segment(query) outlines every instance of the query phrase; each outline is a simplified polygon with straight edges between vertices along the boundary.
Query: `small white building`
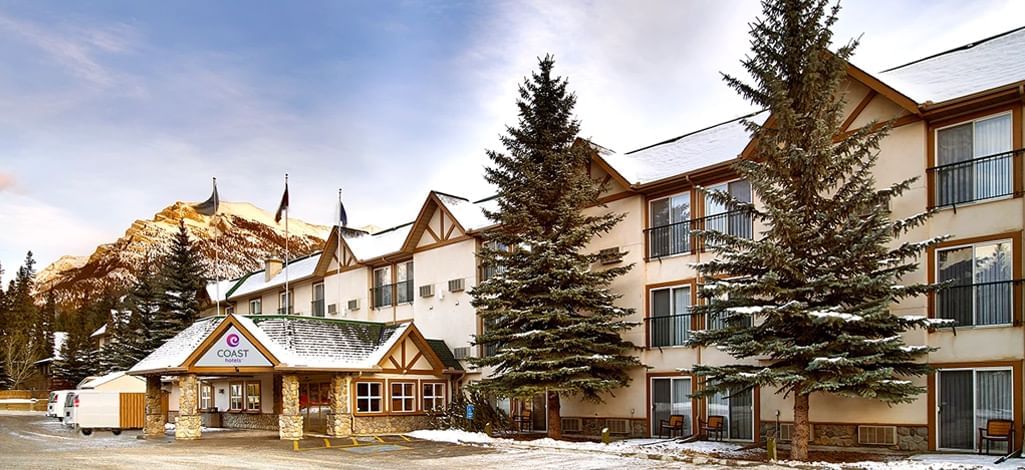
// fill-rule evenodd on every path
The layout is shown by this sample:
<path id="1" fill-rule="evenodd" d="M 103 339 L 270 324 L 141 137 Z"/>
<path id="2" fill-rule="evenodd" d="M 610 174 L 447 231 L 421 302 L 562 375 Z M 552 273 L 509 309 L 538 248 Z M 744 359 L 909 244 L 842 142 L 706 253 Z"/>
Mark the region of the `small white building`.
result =
<path id="1" fill-rule="evenodd" d="M 145 379 L 139 377 L 127 375 L 125 371 L 118 371 L 109 373 L 102 376 L 90 376 L 83 380 L 76 388 L 84 390 L 90 390 L 107 391 L 129 393 L 146 393 L 146 383 Z"/>

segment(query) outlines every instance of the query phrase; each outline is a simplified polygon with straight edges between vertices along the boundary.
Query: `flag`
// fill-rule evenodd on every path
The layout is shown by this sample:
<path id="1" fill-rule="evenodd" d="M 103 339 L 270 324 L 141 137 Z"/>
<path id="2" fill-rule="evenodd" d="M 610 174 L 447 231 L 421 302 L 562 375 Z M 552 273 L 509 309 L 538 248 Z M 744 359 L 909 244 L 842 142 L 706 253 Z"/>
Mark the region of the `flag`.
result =
<path id="1" fill-rule="evenodd" d="M 339 211 L 338 218 L 339 226 L 343 227 L 347 227 L 347 214 L 341 199 L 341 190 L 339 190 Z"/>
<path id="2" fill-rule="evenodd" d="M 283 212 L 287 211 L 289 204 L 289 196 L 288 189 L 287 176 L 286 178 L 285 189 L 280 203 L 275 216 L 275 221 L 277 224 L 281 220 Z"/>
<path id="3" fill-rule="evenodd" d="M 196 211 L 204 215 L 211 216 L 217 213 L 219 206 L 219 197 L 216 185 L 216 177 L 213 180 L 213 192 L 209 199 L 197 205 L 193 206 Z"/>

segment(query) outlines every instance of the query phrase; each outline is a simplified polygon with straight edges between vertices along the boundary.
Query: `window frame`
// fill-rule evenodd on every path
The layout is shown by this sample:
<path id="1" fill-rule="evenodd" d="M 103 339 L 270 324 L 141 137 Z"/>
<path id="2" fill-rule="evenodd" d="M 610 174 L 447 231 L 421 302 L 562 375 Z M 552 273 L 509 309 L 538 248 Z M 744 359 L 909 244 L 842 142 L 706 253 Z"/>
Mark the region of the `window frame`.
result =
<path id="1" fill-rule="evenodd" d="M 1022 176 L 1023 171 L 1021 155 L 1012 154 L 1012 169 L 1011 194 L 1007 195 L 939 206 L 938 191 L 938 183 L 935 171 L 930 170 L 938 165 L 938 148 L 939 144 L 938 131 L 970 123 L 996 117 L 1006 114 L 1011 114 L 1011 152 L 1021 151 L 1024 147 L 1022 140 L 1022 133 L 1017 131 L 1022 127 L 1022 109 L 1018 104 L 998 106 L 963 116 L 940 120 L 928 124 L 927 131 L 926 172 L 927 208 L 950 209 L 960 206 L 967 206 L 1021 197 L 1025 186 Z M 974 144 L 974 126 L 973 128 L 973 146 Z"/>
<path id="2" fill-rule="evenodd" d="M 326 290 L 324 281 L 315 282 L 311 287 L 311 308 L 310 315 L 320 318 L 326 317 Z M 316 303 L 318 299 L 321 303 L 321 311 L 319 315 L 316 311 Z M 317 299 L 317 288 L 320 287 L 321 298 Z"/>
<path id="3" fill-rule="evenodd" d="M 1015 423 L 1014 427 L 1016 431 L 1021 428 L 1016 419 L 1018 405 L 1015 401 L 1018 375 L 1015 365 L 982 365 L 974 367 L 968 366 L 953 365 L 946 367 L 942 364 L 937 364 L 930 376 L 930 384 L 933 388 L 933 401 L 939 402 L 941 372 L 972 371 L 973 413 L 972 417 L 973 429 L 978 420 L 978 406 L 977 402 L 978 382 L 978 372 L 998 372 L 1009 371 L 1011 375 L 1011 389 L 1012 419 Z M 938 402 L 932 409 L 931 417 L 934 421 L 933 437 L 936 451 L 950 451 L 965 452 L 965 449 L 949 448 L 940 447 L 941 435 L 940 416 L 940 408 Z M 971 452 L 979 451 L 979 444 L 978 439 L 973 439 L 973 448 Z"/>
<path id="4" fill-rule="evenodd" d="M 262 315 L 262 297 L 249 298 L 249 315 Z M 255 312 L 253 307 L 255 303 L 256 307 Z"/>
<path id="5" fill-rule="evenodd" d="M 354 380 L 351 394 L 352 398 L 352 409 L 355 415 L 381 415 L 386 414 L 385 405 L 385 381 L 373 379 Z M 376 395 L 360 395 L 360 385 L 377 385 L 378 391 Z M 368 400 L 368 410 L 371 408 L 370 404 L 376 399 L 379 405 L 377 411 L 360 411 L 359 406 L 360 400 Z"/>
<path id="6" fill-rule="evenodd" d="M 199 382 L 199 398 L 198 400 L 200 409 L 207 410 L 215 408 L 215 403 L 214 388 L 212 384 L 205 382 Z M 204 396 L 204 391 L 207 394 Z"/>
<path id="7" fill-rule="evenodd" d="M 646 260 L 655 259 L 665 259 L 675 257 L 686 256 L 694 254 L 696 250 L 695 243 L 693 237 L 689 232 L 692 227 L 688 227 L 686 240 L 688 249 L 677 253 L 671 253 L 660 256 L 652 256 L 652 249 L 651 236 L 652 230 L 663 227 L 671 227 L 675 224 L 686 222 L 692 224 L 695 219 L 695 203 L 694 205 L 695 194 L 694 187 L 686 190 L 658 196 L 646 200 L 645 209 L 645 225 L 644 229 L 645 257 Z M 670 222 L 665 225 L 653 225 L 654 217 L 654 213 L 652 208 L 653 204 L 663 200 L 669 200 L 669 210 Z M 686 195 L 688 200 L 687 219 L 674 222 L 672 220 L 672 198 L 684 195 Z M 670 252 L 672 244 L 670 240 Z"/>
<path id="8" fill-rule="evenodd" d="M 279 291 L 278 296 L 279 307 L 279 311 L 284 310 L 283 315 L 290 315 L 294 314 L 294 289 L 291 288 L 286 291 L 284 290 Z M 286 306 L 284 301 L 287 297 L 288 302 Z"/>
<path id="9" fill-rule="evenodd" d="M 936 247 L 934 251 L 934 259 L 932 265 L 932 271 L 933 279 L 937 282 L 941 282 L 939 258 L 942 252 L 952 251 L 961 249 L 970 248 L 972 252 L 972 282 L 971 286 L 975 286 L 976 248 L 983 246 L 1007 243 L 1011 246 L 1011 279 L 1007 280 L 1011 283 L 1011 310 L 1008 322 L 980 325 L 978 323 L 978 311 L 973 290 L 972 297 L 972 323 L 968 325 L 956 325 L 955 328 L 1001 328 L 1013 326 L 1018 322 L 1018 287 L 1014 281 L 1016 277 L 1015 272 L 1017 260 L 1021 257 L 1018 253 L 1019 248 L 1012 237 L 1000 237 L 982 240 L 967 240 L 960 243 L 956 241 L 951 244 Z M 935 318 L 943 318 L 938 316 L 939 312 L 938 302 L 934 302 L 932 313 Z M 939 296 L 937 291 L 933 296 Z"/>
<path id="10" fill-rule="evenodd" d="M 244 381 L 244 411 L 248 413 L 258 413 L 262 412 L 262 382 L 258 380 L 253 381 Z M 250 386 L 256 385 L 256 408 L 250 408 L 251 404 Z"/>
<path id="11" fill-rule="evenodd" d="M 442 381 L 421 381 L 419 386 L 421 406 L 421 411 L 431 411 L 445 408 L 448 404 L 447 393 L 447 383 Z M 432 393 L 429 395 L 427 394 L 425 388 L 430 386 Z M 427 405 L 428 398 L 433 401 L 431 406 Z"/>
<path id="12" fill-rule="evenodd" d="M 395 414 L 411 414 L 420 411 L 418 405 L 418 385 L 417 381 L 407 380 L 389 380 L 387 385 L 388 393 L 388 412 Z M 411 409 L 394 409 L 395 400 L 399 400 L 404 404 L 408 402 L 411 406 Z M 406 395 L 403 389 L 403 393 L 396 395 L 394 388 L 397 385 L 403 388 L 408 387 L 412 394 Z"/>
<path id="13" fill-rule="evenodd" d="M 678 344 L 658 346 L 653 345 L 652 341 L 654 330 L 651 319 L 677 315 L 676 311 L 674 291 L 685 287 L 689 289 L 690 308 L 687 313 L 690 313 L 697 302 L 696 293 L 697 288 L 696 279 L 686 279 L 688 280 L 674 281 L 650 285 L 646 289 L 647 293 L 646 298 L 645 313 L 645 347 L 650 348 L 684 348 L 688 346 L 682 344 Z M 654 295 L 656 291 L 661 291 L 664 290 L 669 290 L 671 314 L 667 315 L 655 315 Z M 688 329 L 688 335 L 696 329 L 701 328 L 700 324 L 696 322 L 696 318 L 693 314 L 689 314 L 688 317 L 689 324 Z"/>
<path id="14" fill-rule="evenodd" d="M 228 386 L 229 392 L 229 399 L 228 412 L 243 412 L 245 409 L 245 381 L 231 381 Z M 235 400 L 237 397 L 239 401 L 239 406 L 235 408 Z M 239 386 L 239 392 L 237 396 L 235 393 L 235 387 Z"/>

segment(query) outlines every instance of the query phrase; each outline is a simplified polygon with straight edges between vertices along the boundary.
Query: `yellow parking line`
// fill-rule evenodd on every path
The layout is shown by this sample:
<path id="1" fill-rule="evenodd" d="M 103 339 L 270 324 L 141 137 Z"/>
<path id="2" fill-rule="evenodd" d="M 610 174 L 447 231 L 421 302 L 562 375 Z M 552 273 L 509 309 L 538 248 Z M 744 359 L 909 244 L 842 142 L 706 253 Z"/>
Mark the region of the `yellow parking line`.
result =
<path id="1" fill-rule="evenodd" d="M 297 440 L 293 440 L 293 451 L 299 451 L 299 443 Z"/>
<path id="2" fill-rule="evenodd" d="M 329 440 L 325 438 L 324 440 L 323 438 L 324 443 L 326 448 L 331 448 L 331 445 Z"/>
<path id="3" fill-rule="evenodd" d="M 373 436 L 376 440 L 382 443 L 383 443 L 387 442 L 385 441 L 379 436 L 375 435 L 376 436 Z"/>
<path id="4" fill-rule="evenodd" d="M 398 435 L 407 442 L 411 442 L 411 439 L 404 435 Z"/>
<path id="5" fill-rule="evenodd" d="M 355 437 L 350 437 L 353 443 L 353 446 L 358 446 L 360 445 L 358 441 Z"/>

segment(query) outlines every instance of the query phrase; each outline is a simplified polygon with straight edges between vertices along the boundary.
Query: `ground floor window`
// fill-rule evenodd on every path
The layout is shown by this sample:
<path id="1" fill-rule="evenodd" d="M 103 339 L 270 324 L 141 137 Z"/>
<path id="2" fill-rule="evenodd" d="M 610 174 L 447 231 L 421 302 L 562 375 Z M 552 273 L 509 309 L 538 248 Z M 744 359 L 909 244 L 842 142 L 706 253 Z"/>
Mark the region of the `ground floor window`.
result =
<path id="1" fill-rule="evenodd" d="M 416 411 L 415 406 L 415 383 L 409 382 L 393 382 L 390 384 L 391 404 L 391 412 L 412 412 Z"/>
<path id="2" fill-rule="evenodd" d="M 741 440 L 753 440 L 754 418 L 753 401 L 753 389 L 748 389 L 739 392 L 717 393 L 708 399 L 708 416 L 722 416 L 724 424 L 724 434 L 728 439 Z"/>
<path id="3" fill-rule="evenodd" d="M 243 408 L 243 382 L 234 382 L 229 384 L 229 411 L 241 411 Z"/>
<path id="4" fill-rule="evenodd" d="M 259 412 L 261 409 L 261 383 L 258 381 L 245 382 L 245 393 L 246 411 L 254 411 Z"/>
<path id="5" fill-rule="evenodd" d="M 987 368 L 985 369 L 941 369 L 936 373 L 937 399 L 937 418 L 938 448 L 945 449 L 976 450 L 978 429 L 987 427 L 987 421 L 994 419 L 1012 420 L 1014 404 L 1012 370 L 1008 368 Z M 998 451 L 1006 448 L 1003 443 L 993 444 Z"/>
<path id="6" fill-rule="evenodd" d="M 210 409 L 214 407 L 213 392 L 213 385 L 205 383 L 201 383 L 199 387 L 200 405 L 200 409 Z"/>
<path id="7" fill-rule="evenodd" d="M 692 391 L 692 379 L 688 377 L 668 377 L 664 378 L 651 378 L 651 389 L 652 417 L 651 429 L 653 434 L 657 436 L 662 420 L 669 421 L 670 416 L 679 415 L 684 417 L 682 435 L 686 436 L 693 433 L 692 428 L 693 407 L 690 395 Z"/>
<path id="8" fill-rule="evenodd" d="M 422 390 L 423 404 L 422 406 L 424 410 L 432 410 L 445 407 L 445 384 L 441 383 L 422 383 Z"/>
<path id="9" fill-rule="evenodd" d="M 382 384 L 379 382 L 356 382 L 356 411 L 362 413 L 378 413 L 382 411 Z"/>

